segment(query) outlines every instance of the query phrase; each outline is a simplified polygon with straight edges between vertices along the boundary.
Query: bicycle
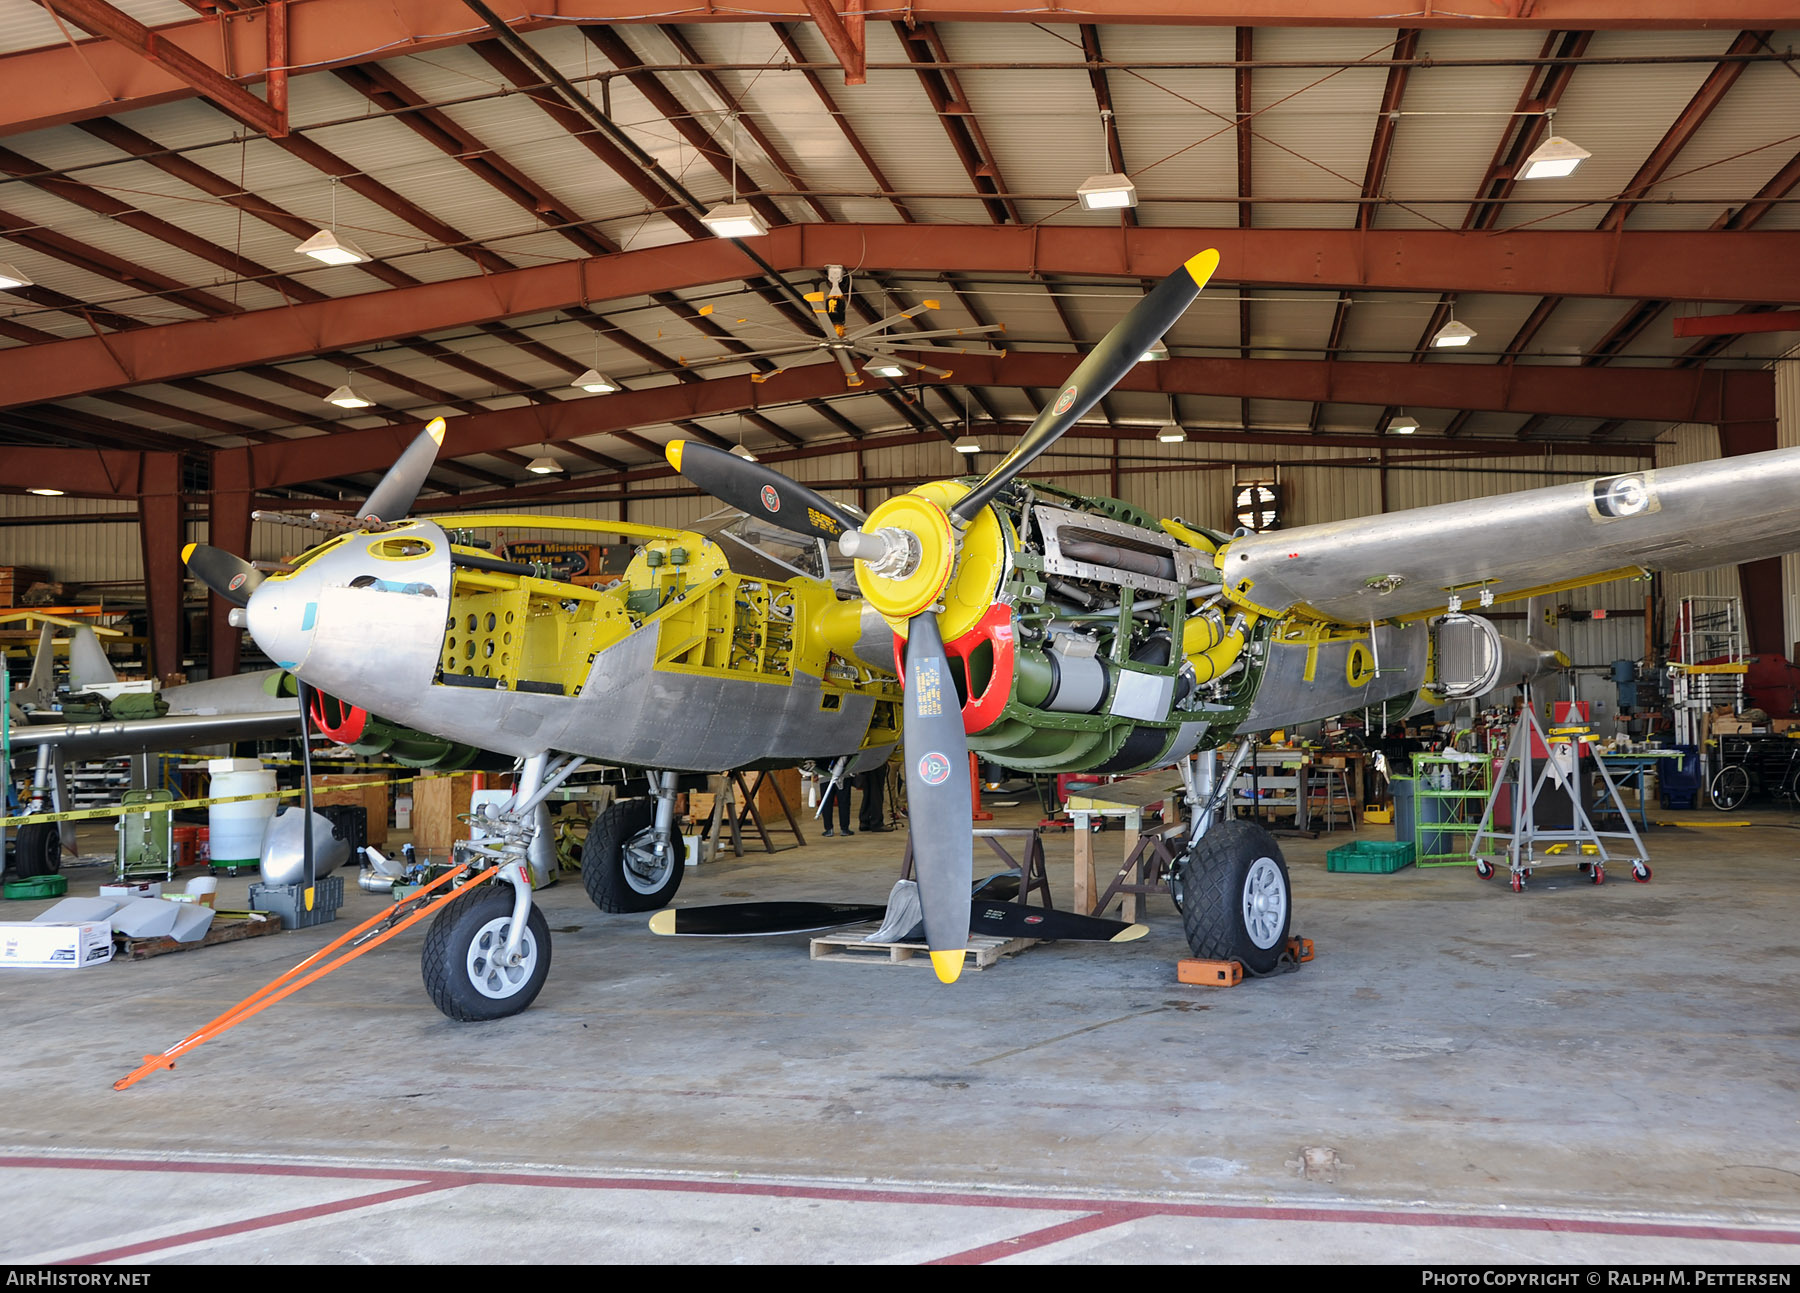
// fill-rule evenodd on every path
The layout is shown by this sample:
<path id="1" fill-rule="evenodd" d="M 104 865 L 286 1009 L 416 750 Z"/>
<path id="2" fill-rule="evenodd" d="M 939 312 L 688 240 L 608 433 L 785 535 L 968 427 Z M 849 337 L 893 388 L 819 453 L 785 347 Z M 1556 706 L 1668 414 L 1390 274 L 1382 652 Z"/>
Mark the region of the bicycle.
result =
<path id="1" fill-rule="evenodd" d="M 1759 753 L 1752 741 L 1744 740 L 1737 751 L 1742 761 L 1726 762 L 1715 772 L 1708 785 L 1709 798 L 1716 809 L 1727 812 L 1734 810 L 1744 803 L 1752 793 L 1767 790 L 1773 799 L 1800 801 L 1800 740 L 1788 738 L 1786 759 L 1770 783 L 1770 761 L 1766 755 L 1753 764 L 1750 759 Z M 1725 757 L 1726 749 L 1721 745 L 1721 757 Z"/>

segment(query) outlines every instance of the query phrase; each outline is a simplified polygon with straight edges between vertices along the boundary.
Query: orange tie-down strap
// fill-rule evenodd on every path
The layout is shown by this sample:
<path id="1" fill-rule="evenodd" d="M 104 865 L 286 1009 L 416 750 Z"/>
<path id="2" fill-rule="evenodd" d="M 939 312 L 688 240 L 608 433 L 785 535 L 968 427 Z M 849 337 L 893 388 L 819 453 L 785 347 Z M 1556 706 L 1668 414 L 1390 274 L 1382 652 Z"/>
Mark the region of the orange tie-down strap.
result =
<path id="1" fill-rule="evenodd" d="M 494 865 L 470 878 L 466 884 L 443 892 L 428 902 L 420 901 L 434 889 L 472 870 L 469 863 L 441 875 L 406 901 L 417 907 L 401 917 L 405 905 L 379 913 L 321 948 L 245 999 L 158 1055 L 144 1057 L 144 1065 L 114 1083 L 114 1090 L 125 1090 L 154 1070 L 174 1068 L 174 1059 L 358 957 L 447 904 L 469 886 L 484 882 L 498 873 L 501 866 Z M 385 920 L 391 925 L 327 964 L 319 963 Z"/>

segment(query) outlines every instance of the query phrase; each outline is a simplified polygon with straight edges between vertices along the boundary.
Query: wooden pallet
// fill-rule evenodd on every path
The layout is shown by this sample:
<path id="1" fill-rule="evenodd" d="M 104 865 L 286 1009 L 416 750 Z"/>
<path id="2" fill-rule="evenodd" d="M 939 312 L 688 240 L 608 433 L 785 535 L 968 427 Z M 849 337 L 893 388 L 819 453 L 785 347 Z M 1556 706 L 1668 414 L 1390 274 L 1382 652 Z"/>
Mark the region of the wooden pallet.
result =
<path id="1" fill-rule="evenodd" d="M 866 943 L 862 939 L 879 928 L 878 923 L 871 922 L 845 928 L 810 939 L 810 954 L 812 960 L 882 964 L 930 966 L 929 950 L 924 943 Z M 1002 958 L 1022 951 L 1041 940 L 1026 938 L 1005 939 L 987 935 L 971 934 L 964 962 L 965 969 L 981 970 L 992 966 Z"/>
<path id="2" fill-rule="evenodd" d="M 205 936 L 197 941 L 183 943 L 167 936 L 151 938 L 130 938 L 114 933 L 117 955 L 127 959 L 140 960 L 171 953 L 277 933 L 281 931 L 280 919 L 273 913 L 222 910 L 217 913 Z"/>

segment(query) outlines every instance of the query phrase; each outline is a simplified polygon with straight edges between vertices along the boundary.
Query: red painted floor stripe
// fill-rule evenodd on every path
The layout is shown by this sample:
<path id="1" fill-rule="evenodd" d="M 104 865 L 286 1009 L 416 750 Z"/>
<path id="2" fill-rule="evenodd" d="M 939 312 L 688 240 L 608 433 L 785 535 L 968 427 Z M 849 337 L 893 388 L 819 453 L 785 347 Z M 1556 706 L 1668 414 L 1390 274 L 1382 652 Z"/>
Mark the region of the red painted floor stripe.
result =
<path id="1" fill-rule="evenodd" d="M 427 1182 L 334 1202 L 315 1205 L 195 1230 L 66 1259 L 61 1264 L 93 1264 L 115 1261 L 204 1241 L 290 1224 L 324 1216 L 367 1208 L 383 1203 L 440 1191 L 448 1187 L 434 1182 Z"/>
<path id="2" fill-rule="evenodd" d="M 60 1157 L 0 1156 L 0 1168 L 159 1172 L 416 1182 L 414 1189 L 444 1189 L 483 1184 L 582 1190 L 623 1190 L 933 1206 L 1106 1213 L 1130 1208 L 1136 1215 L 1309 1223 L 1332 1223 L 1507 1231 L 1528 1231 L 1710 1240 L 1775 1245 L 1800 1245 L 1800 1230 L 1759 1228 L 1703 1223 L 1638 1222 L 1503 1214 L 1226 1204 L 1134 1203 L 1095 1198 L 965 1193 L 659 1178 L 582 1177 L 543 1173 L 305 1165 L 232 1161 L 173 1161 Z"/>
<path id="3" fill-rule="evenodd" d="M 1104 1211 L 930 1261 L 926 1265 L 975 1265 L 1026 1252 L 1068 1239 L 1106 1229 L 1135 1219 L 1146 1214 L 1142 1208 L 1116 1207 Z"/>

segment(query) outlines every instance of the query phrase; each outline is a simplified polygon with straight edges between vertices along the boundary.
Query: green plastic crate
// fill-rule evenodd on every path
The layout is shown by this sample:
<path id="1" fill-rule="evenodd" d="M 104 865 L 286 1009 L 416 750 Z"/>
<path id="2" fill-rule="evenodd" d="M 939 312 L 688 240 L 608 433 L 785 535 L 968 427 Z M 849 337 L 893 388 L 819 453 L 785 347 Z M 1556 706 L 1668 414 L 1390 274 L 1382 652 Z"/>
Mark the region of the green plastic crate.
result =
<path id="1" fill-rule="evenodd" d="M 1350 844 L 1329 850 L 1327 856 L 1328 872 L 1391 874 L 1413 864 L 1415 857 L 1415 845 L 1410 842 L 1357 841 Z"/>

